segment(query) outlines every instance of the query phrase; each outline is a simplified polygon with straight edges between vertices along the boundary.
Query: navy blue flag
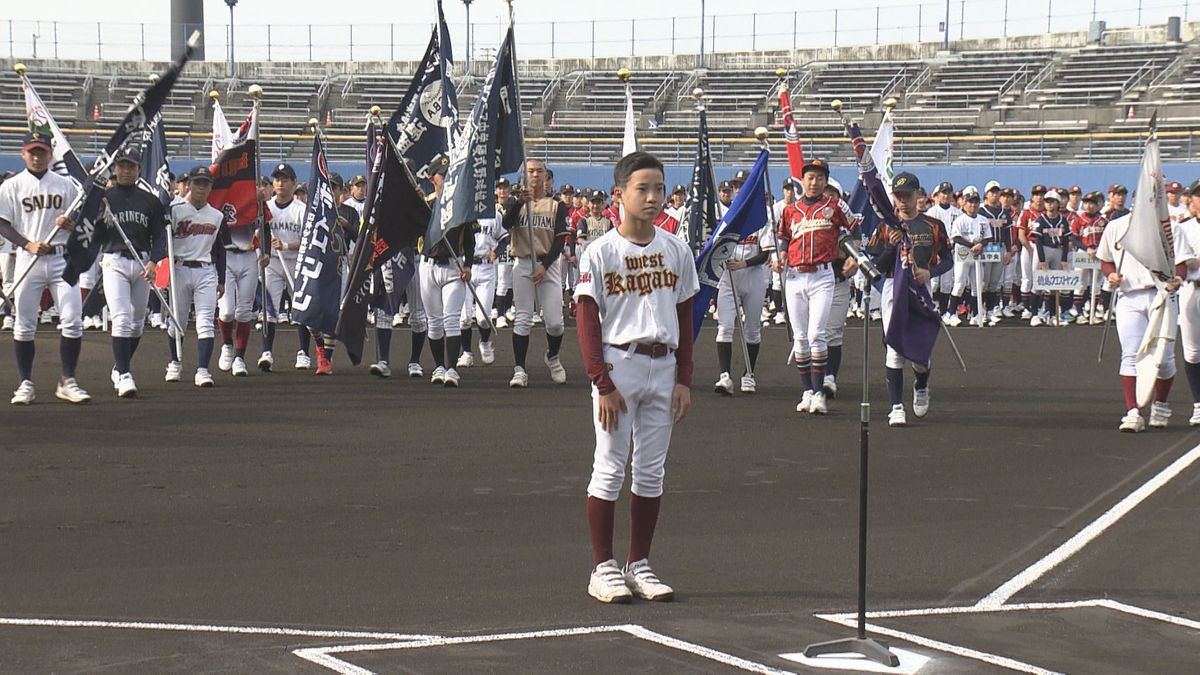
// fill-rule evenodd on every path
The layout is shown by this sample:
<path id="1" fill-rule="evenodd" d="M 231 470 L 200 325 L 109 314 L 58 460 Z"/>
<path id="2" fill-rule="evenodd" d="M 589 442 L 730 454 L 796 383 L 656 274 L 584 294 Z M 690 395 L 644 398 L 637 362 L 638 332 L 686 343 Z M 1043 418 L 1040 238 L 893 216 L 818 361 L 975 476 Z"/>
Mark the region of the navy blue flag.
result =
<path id="1" fill-rule="evenodd" d="M 519 171 L 524 160 L 523 135 L 519 90 L 513 46 L 514 29 L 510 26 L 492 67 L 481 89 L 469 119 L 451 150 L 448 170 L 442 190 L 435 202 L 423 250 L 427 252 L 444 238 L 451 229 L 466 224 L 475 223 L 484 218 L 494 218 L 496 211 L 494 186 L 499 175 Z"/>
<path id="2" fill-rule="evenodd" d="M 332 336 L 336 328 L 341 286 L 340 259 L 345 252 L 345 241 L 338 223 L 337 207 L 329 181 L 329 173 L 322 139 L 318 133 L 314 140 L 311 162 L 312 174 L 308 183 L 309 199 L 303 224 L 293 287 L 292 308 L 294 321 L 324 335 Z"/>
<path id="3" fill-rule="evenodd" d="M 438 0 L 438 24 L 434 29 L 425 54 L 408 89 L 387 125 L 388 136 L 398 153 L 403 157 L 422 190 L 429 194 L 433 192 L 430 176 L 441 161 L 449 156 L 458 124 L 457 93 L 448 73 L 453 59 L 448 29 Z"/>
<path id="4" fill-rule="evenodd" d="M 904 358 L 916 364 L 928 365 L 931 359 L 933 348 L 941 327 L 941 319 L 927 287 L 916 283 L 903 251 L 908 245 L 907 234 L 896 259 L 893 280 L 892 308 L 888 324 L 885 328 L 884 342 Z"/>
<path id="5" fill-rule="evenodd" d="M 718 223 L 717 210 L 717 193 L 712 164 L 706 116 L 706 111 L 701 109 L 699 119 L 697 155 L 694 166 L 690 193 L 687 205 L 687 230 L 689 246 L 694 253 L 698 251 L 707 233 L 715 229 Z"/>
<path id="6" fill-rule="evenodd" d="M 768 217 L 764 178 L 770 151 L 762 149 L 745 182 L 746 189 L 740 190 L 696 259 L 696 264 L 700 288 L 694 300 L 693 334 L 698 335 L 711 298 L 715 292 L 726 267 L 727 262 L 738 242 L 746 236 L 760 230 L 766 225 Z"/>
<path id="7" fill-rule="evenodd" d="M 861 176 L 857 181 L 854 189 L 847 203 L 851 211 L 862 216 L 862 220 L 859 231 L 861 243 L 865 244 L 878 227 L 881 220 L 869 197 L 867 189 Z"/>
<path id="8" fill-rule="evenodd" d="M 158 117 L 162 107 L 185 65 L 192 55 L 199 36 L 195 33 L 182 54 L 150 87 L 136 96 L 133 103 L 109 139 L 82 185 L 80 206 L 70 212 L 74 225 L 66 245 L 66 267 L 63 273 L 63 280 L 73 286 L 80 276 L 92 266 L 98 253 L 106 226 L 102 214 L 104 192 L 109 173 L 118 151 L 132 140 L 144 138 L 151 121 Z"/>
<path id="9" fill-rule="evenodd" d="M 141 145 L 142 164 L 138 184 L 140 188 L 155 195 L 166 208 L 170 206 L 174 195 L 174 185 L 171 179 L 167 151 L 165 131 L 160 114 L 155 116 L 149 126 L 144 130 Z"/>

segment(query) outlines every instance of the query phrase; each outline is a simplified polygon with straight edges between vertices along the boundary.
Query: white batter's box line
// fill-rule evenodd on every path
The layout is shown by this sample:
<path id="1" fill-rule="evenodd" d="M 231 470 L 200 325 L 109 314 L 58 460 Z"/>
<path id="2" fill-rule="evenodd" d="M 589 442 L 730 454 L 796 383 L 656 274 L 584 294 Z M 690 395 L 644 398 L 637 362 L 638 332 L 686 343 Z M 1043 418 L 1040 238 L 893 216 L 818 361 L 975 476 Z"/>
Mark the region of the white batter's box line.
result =
<path id="1" fill-rule="evenodd" d="M 793 675 L 789 672 L 689 642 L 670 637 L 633 624 L 622 624 L 468 636 L 442 637 L 386 643 L 373 643 L 297 649 L 292 652 L 298 657 L 331 670 L 342 675 L 374 675 L 373 671 L 368 670 L 335 657 L 334 654 L 344 654 L 438 647 L 508 641 L 580 636 L 607 633 L 622 632 L 636 638 L 749 672 L 771 675 Z"/>
<path id="2" fill-rule="evenodd" d="M 340 630 L 301 629 L 284 627 L 250 626 L 235 626 L 154 622 L 92 620 L 77 620 L 41 618 L 0 617 L 0 626 L 59 628 L 106 629 L 250 635 L 268 635 L 330 639 L 425 640 L 438 637 L 434 635 Z"/>

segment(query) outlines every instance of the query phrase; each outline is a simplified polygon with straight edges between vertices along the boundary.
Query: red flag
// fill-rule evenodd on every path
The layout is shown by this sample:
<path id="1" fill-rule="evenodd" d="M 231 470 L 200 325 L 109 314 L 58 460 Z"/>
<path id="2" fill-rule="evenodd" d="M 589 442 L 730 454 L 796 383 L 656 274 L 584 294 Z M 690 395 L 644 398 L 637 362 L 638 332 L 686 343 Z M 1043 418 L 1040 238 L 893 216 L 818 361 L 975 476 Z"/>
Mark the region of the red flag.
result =
<path id="1" fill-rule="evenodd" d="M 157 288 L 162 289 L 168 288 L 170 284 L 170 267 L 169 258 L 163 258 L 156 266 L 154 283 Z"/>
<path id="2" fill-rule="evenodd" d="M 791 177 L 799 179 L 802 174 L 802 169 L 804 161 L 802 147 L 798 140 L 798 135 L 791 107 L 789 94 L 786 87 L 780 87 L 780 97 L 783 119 L 783 129 Z"/>
<path id="3" fill-rule="evenodd" d="M 254 245 L 257 228 L 265 211 L 258 200 L 257 194 L 259 169 L 257 159 L 258 112 L 255 108 L 241 126 L 229 145 L 223 149 L 211 168 L 213 179 L 213 186 L 208 199 L 209 204 L 224 214 L 232 243 L 243 250 L 248 250 Z"/>

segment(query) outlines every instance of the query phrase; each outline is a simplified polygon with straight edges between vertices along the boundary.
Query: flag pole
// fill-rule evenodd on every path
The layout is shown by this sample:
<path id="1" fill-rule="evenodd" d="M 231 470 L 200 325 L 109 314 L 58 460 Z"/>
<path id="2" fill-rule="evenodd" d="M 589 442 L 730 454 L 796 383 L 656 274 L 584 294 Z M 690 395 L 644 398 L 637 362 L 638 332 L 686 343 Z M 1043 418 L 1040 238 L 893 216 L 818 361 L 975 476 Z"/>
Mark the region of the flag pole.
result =
<path id="1" fill-rule="evenodd" d="M 794 363 L 794 336 L 787 304 L 786 283 L 786 258 L 780 249 L 778 233 L 778 224 L 774 208 L 774 200 L 771 186 L 768 162 L 764 169 L 764 187 L 765 197 L 768 202 L 767 209 L 771 224 L 772 236 L 775 246 L 775 262 L 779 268 L 778 272 L 780 279 L 780 290 L 783 297 L 782 310 L 784 314 L 789 343 L 789 353 L 787 363 Z M 756 127 L 755 135 L 759 142 L 761 149 L 770 151 L 769 132 L 767 127 Z"/>
<path id="2" fill-rule="evenodd" d="M 257 198 L 257 192 L 260 180 L 258 176 L 260 169 L 260 144 L 256 132 L 254 162 L 257 217 L 256 222 L 260 234 L 265 235 L 266 231 L 263 210 L 263 202 Z M 261 291 L 261 300 L 263 319 L 261 323 L 263 337 L 267 335 L 268 330 L 267 326 L 268 322 L 267 317 L 269 297 L 266 280 L 266 266 L 261 262 L 262 255 L 260 251 L 259 258 L 259 272 Z M 248 95 L 252 98 L 252 113 L 254 117 L 254 125 L 257 126 L 263 91 L 261 85 L 253 84 L 247 90 Z M 271 242 L 263 241 L 259 244 L 270 250 Z M 278 317 L 279 308 L 275 308 Z"/>
<path id="3" fill-rule="evenodd" d="M 510 24 L 510 30 L 513 34 L 513 40 L 510 46 L 511 64 L 516 85 L 517 100 L 520 101 L 519 80 L 517 69 L 517 60 L 515 46 L 515 23 L 513 5 L 513 0 L 505 0 L 507 5 Z M 522 131 L 521 140 L 523 160 L 519 182 L 523 196 L 528 190 L 527 166 L 528 158 L 523 127 L 523 112 L 519 109 L 517 113 L 519 122 L 518 126 Z M 531 266 L 530 279 L 537 264 L 532 224 L 532 222 L 526 229 L 528 237 Z M 523 203 L 518 206 L 518 212 L 527 205 Z M 519 223 L 516 227 L 520 227 Z"/>

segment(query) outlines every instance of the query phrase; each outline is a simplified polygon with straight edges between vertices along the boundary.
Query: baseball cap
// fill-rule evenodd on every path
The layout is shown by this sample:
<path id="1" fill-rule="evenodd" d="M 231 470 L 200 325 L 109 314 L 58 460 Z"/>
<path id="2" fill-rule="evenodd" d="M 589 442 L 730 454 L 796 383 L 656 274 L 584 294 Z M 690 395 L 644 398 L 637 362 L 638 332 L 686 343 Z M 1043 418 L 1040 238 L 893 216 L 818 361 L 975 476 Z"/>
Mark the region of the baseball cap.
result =
<path id="1" fill-rule="evenodd" d="M 1179 193 L 1183 192 L 1183 188 L 1182 184 L 1176 181 L 1171 181 L 1166 187 L 1166 192 L 1171 193 Z"/>
<path id="2" fill-rule="evenodd" d="M 839 195 L 843 194 L 843 190 L 841 184 L 834 179 L 830 178 L 827 182 L 827 187 L 836 189 Z"/>
<path id="3" fill-rule="evenodd" d="M 1115 183 L 1110 185 L 1108 189 L 1108 194 L 1116 193 L 1123 194 L 1127 194 L 1128 192 L 1127 188 L 1123 184 Z"/>
<path id="4" fill-rule="evenodd" d="M 892 191 L 905 193 L 918 191 L 921 188 L 919 180 L 916 175 L 908 172 L 902 172 L 895 175 L 892 182 Z"/>
<path id="5" fill-rule="evenodd" d="M 190 173 L 185 171 L 179 175 L 175 178 L 175 182 L 181 182 L 185 183 L 189 182 L 190 178 Z"/>
<path id="6" fill-rule="evenodd" d="M 802 168 L 801 175 L 811 170 L 815 170 L 823 172 L 827 177 L 829 174 L 829 166 L 826 160 L 818 158 L 813 158 L 805 161 Z"/>
<path id="7" fill-rule="evenodd" d="M 448 158 L 443 157 L 436 161 L 436 165 L 433 172 L 436 175 L 446 176 L 448 169 Z"/>
<path id="8" fill-rule="evenodd" d="M 604 194 L 600 192 L 596 192 L 591 195 L 590 200 L 593 203 L 603 203 L 607 200 Z"/>
<path id="9" fill-rule="evenodd" d="M 1083 196 L 1082 199 L 1083 202 L 1093 202 L 1099 204 L 1103 203 L 1104 197 L 1102 193 L 1098 191 L 1092 191 Z"/>
<path id="10" fill-rule="evenodd" d="M 1189 196 L 1195 196 L 1200 195 L 1200 179 L 1194 181 L 1188 189 L 1186 194 Z"/>
<path id="11" fill-rule="evenodd" d="M 732 182 L 728 180 L 720 182 L 718 189 L 721 191 L 732 190 L 733 186 Z"/>
<path id="12" fill-rule="evenodd" d="M 40 147 L 44 149 L 52 151 L 52 146 L 50 136 L 39 131 L 34 130 L 27 133 L 24 138 L 22 150 L 27 150 L 36 147 Z"/>
<path id="13" fill-rule="evenodd" d="M 750 174 L 745 170 L 740 170 L 735 173 L 734 177 L 729 182 L 736 185 L 744 183 Z"/>
<path id="14" fill-rule="evenodd" d="M 210 168 L 206 166 L 198 166 L 190 171 L 189 173 L 183 175 L 187 176 L 189 181 L 213 182 L 213 177 Z"/>
<path id="15" fill-rule="evenodd" d="M 367 181 L 365 176 L 361 175 L 354 175 L 348 185 L 353 186 L 360 184 L 366 184 Z"/>
<path id="16" fill-rule="evenodd" d="M 1081 186 L 1076 185 L 1072 185 L 1069 190 L 1067 194 L 1082 194 Z"/>
<path id="17" fill-rule="evenodd" d="M 1006 187 L 1001 189 L 1000 190 L 1000 196 L 1007 196 L 1011 197 L 1015 195 L 1014 189 Z"/>
<path id="18" fill-rule="evenodd" d="M 336 188 L 341 188 L 345 186 L 345 182 L 343 177 L 339 173 L 330 171 L 328 181 L 331 187 Z"/>
<path id="19" fill-rule="evenodd" d="M 954 192 L 953 184 L 947 181 L 942 181 L 944 182 L 939 183 L 934 191 L 934 193 Z"/>
<path id="20" fill-rule="evenodd" d="M 496 187 L 508 187 L 511 185 L 509 179 L 502 177 L 496 181 Z M 359 176 L 355 178 L 360 178 Z"/>
<path id="21" fill-rule="evenodd" d="M 973 185 L 969 185 L 962 190 L 961 196 L 965 199 L 978 201 L 980 196 L 977 188 Z"/>
<path id="22" fill-rule="evenodd" d="M 676 185 L 673 189 L 672 194 L 687 194 L 688 190 L 682 185 Z"/>
<path id="23" fill-rule="evenodd" d="M 140 165 L 142 161 L 142 157 L 140 152 L 138 149 L 126 146 L 120 149 L 116 154 L 114 159 L 114 163 L 118 163 L 124 161 Z"/>
<path id="24" fill-rule="evenodd" d="M 1031 195 L 1043 195 L 1047 192 L 1047 188 L 1041 184 L 1035 184 L 1031 189 Z"/>
<path id="25" fill-rule="evenodd" d="M 296 174 L 294 168 L 285 163 L 281 163 L 276 166 L 271 175 L 273 179 L 281 176 L 295 180 L 296 178 Z"/>
<path id="26" fill-rule="evenodd" d="M 985 186 L 984 193 L 990 192 L 994 189 L 999 191 L 1001 187 L 998 181 L 993 180 L 988 182 Z"/>
<path id="27" fill-rule="evenodd" d="M 302 193 L 307 194 L 308 190 L 307 191 L 307 186 L 304 182 L 297 185 L 295 192 L 298 193 Z"/>
<path id="28" fill-rule="evenodd" d="M 792 178 L 788 178 L 783 181 L 783 190 L 796 190 L 796 183 Z"/>
<path id="29" fill-rule="evenodd" d="M 1046 192 L 1044 196 L 1044 200 L 1061 201 L 1061 197 L 1059 193 L 1055 190 L 1051 190 Z"/>
<path id="30" fill-rule="evenodd" d="M 560 193 L 566 195 L 572 195 L 575 193 L 575 189 L 572 185 L 568 184 L 564 184 L 560 189 Z"/>

